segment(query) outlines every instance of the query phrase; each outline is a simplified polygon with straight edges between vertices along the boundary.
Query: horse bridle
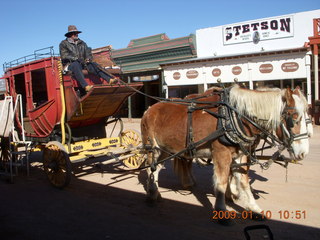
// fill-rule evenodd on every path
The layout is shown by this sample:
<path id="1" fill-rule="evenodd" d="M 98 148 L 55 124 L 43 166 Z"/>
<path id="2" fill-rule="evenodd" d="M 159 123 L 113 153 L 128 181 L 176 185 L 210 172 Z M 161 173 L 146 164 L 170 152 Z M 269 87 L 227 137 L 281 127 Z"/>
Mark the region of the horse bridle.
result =
<path id="1" fill-rule="evenodd" d="M 305 113 L 306 117 L 305 115 L 305 120 L 307 129 L 308 135 L 310 138 L 308 130 L 308 125 L 311 124 L 311 127 L 313 123 L 311 118 L 310 117 L 307 113 Z"/>
<path id="2" fill-rule="evenodd" d="M 284 120 L 285 124 L 281 120 L 281 128 L 283 136 L 283 141 L 285 145 L 285 146 L 289 151 L 293 151 L 291 146 L 294 141 L 296 141 L 309 138 L 307 130 L 305 133 L 295 134 L 291 131 L 294 126 L 298 121 L 292 117 L 294 114 L 298 114 L 297 109 L 296 107 L 292 107 L 286 106 L 283 111 L 282 114 L 282 119 Z M 306 124 L 306 125 L 309 124 L 310 118 L 308 122 L 308 124 L 306 119 L 305 118 Z M 294 110 L 293 114 L 292 112 L 291 114 L 289 110 Z"/>

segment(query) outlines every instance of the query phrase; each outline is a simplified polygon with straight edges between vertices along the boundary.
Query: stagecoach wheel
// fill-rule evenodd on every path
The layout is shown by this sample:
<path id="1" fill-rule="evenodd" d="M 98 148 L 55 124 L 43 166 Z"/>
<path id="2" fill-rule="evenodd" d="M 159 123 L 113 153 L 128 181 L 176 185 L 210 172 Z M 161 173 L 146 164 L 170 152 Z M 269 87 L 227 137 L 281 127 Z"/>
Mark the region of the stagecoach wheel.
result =
<path id="1" fill-rule="evenodd" d="M 72 173 L 71 164 L 68 154 L 60 142 L 49 142 L 45 147 L 43 153 L 43 164 L 44 170 L 47 176 L 50 183 L 55 187 L 59 188 L 63 188 L 67 186 L 70 182 Z"/>
<path id="2" fill-rule="evenodd" d="M 121 133 L 122 143 L 122 145 L 126 147 L 127 148 L 137 147 L 141 145 L 142 143 L 142 141 L 140 133 L 134 130 L 126 130 Z M 138 153 L 133 153 L 133 155 L 123 160 L 123 164 L 130 169 L 134 169 L 138 168 L 144 163 L 145 159 L 145 158 L 144 154 Z"/>
<path id="3" fill-rule="evenodd" d="M 122 145 L 124 145 L 126 147 L 136 147 L 140 145 L 141 145 L 142 141 L 141 138 L 140 133 L 134 130 L 125 130 L 127 131 L 123 131 L 121 134 Z"/>
<path id="4" fill-rule="evenodd" d="M 140 167 L 145 161 L 146 159 L 146 155 L 144 154 L 137 153 L 135 154 L 134 155 L 127 158 L 123 160 L 123 163 L 127 168 L 132 169 L 136 169 Z"/>

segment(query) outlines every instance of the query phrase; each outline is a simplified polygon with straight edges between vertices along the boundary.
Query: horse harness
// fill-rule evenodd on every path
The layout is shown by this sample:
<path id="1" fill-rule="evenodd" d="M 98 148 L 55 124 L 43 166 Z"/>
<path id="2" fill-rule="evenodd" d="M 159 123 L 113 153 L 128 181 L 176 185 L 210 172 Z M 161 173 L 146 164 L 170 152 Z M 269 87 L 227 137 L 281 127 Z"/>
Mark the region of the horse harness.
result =
<path id="1" fill-rule="evenodd" d="M 186 146 L 188 150 L 191 157 L 195 157 L 196 151 L 194 141 L 192 122 L 192 115 L 194 111 L 201 110 L 217 118 L 218 122 L 217 130 L 222 129 L 223 131 L 221 135 L 217 136 L 214 132 L 209 135 L 210 140 L 214 140 L 218 138 L 220 142 L 226 145 L 231 146 L 239 145 L 243 149 L 248 147 L 252 145 L 255 141 L 256 137 L 247 136 L 244 132 L 245 132 L 243 124 L 239 117 L 237 113 L 229 104 L 229 89 L 222 89 L 224 90 L 214 92 L 210 95 L 216 94 L 220 95 L 220 102 L 214 102 L 208 105 L 204 106 L 198 106 L 193 102 L 188 106 L 187 131 L 187 137 Z M 218 113 L 212 111 L 209 109 L 214 107 L 218 107 Z M 208 97 L 208 95 L 202 97 Z"/>
<path id="2" fill-rule="evenodd" d="M 230 88 L 226 88 L 222 87 L 221 90 L 215 90 L 210 94 L 201 96 L 191 99 L 169 99 L 151 96 L 133 88 L 132 89 L 138 93 L 156 100 L 164 102 L 172 102 L 176 104 L 182 104 L 187 105 L 187 113 L 188 117 L 187 122 L 187 129 L 186 148 L 174 154 L 172 154 L 162 149 L 155 147 L 145 146 L 145 150 L 150 151 L 159 150 L 168 153 L 170 156 L 159 161 L 151 163 L 151 166 L 144 166 L 135 170 L 145 169 L 150 167 L 152 172 L 156 170 L 156 165 L 176 157 L 181 158 L 181 155 L 187 152 L 191 157 L 196 157 L 196 148 L 203 144 L 217 139 L 224 144 L 231 146 L 239 146 L 243 153 L 250 158 L 248 163 L 231 164 L 231 168 L 237 168 L 243 166 L 247 166 L 256 164 L 260 165 L 262 169 L 268 169 L 272 162 L 275 162 L 285 167 L 287 167 L 289 161 L 280 153 L 287 148 L 291 152 L 291 144 L 293 141 L 308 137 L 308 133 L 295 135 L 291 130 L 295 123 L 291 115 L 288 114 L 288 110 L 296 110 L 295 108 L 287 107 L 283 110 L 282 117 L 286 123 L 287 127 L 281 122 L 281 128 L 287 140 L 281 141 L 270 132 L 245 115 L 240 114 L 236 108 L 230 105 L 229 100 Z M 201 110 L 219 119 L 217 129 L 206 137 L 194 143 L 194 139 L 192 123 L 192 113 L 197 110 Z M 261 132 L 260 134 L 260 138 L 265 140 L 270 146 L 257 150 L 253 153 L 250 152 L 258 137 L 249 136 L 245 134 L 242 118 L 246 120 Z M 275 145 L 279 148 L 266 163 L 261 163 L 256 156 L 255 152 L 274 147 Z M 198 99 L 205 98 L 215 94 L 220 95 L 220 101 L 212 102 L 198 101 Z M 218 107 L 218 113 L 210 110 L 210 108 L 214 108 Z M 285 162 L 284 164 L 277 162 L 277 160 Z M 126 83 L 122 82 L 124 84 L 131 88 Z"/>
<path id="3" fill-rule="evenodd" d="M 285 126 L 282 121 L 281 124 L 280 123 L 282 133 L 285 137 L 284 143 L 289 150 L 291 149 L 291 144 L 295 141 L 308 138 L 308 133 L 296 134 L 293 133 L 291 129 L 292 129 L 297 122 L 297 120 L 293 119 L 292 115 L 298 114 L 295 107 L 290 107 L 286 106 L 283 111 L 282 117 L 285 122 L 286 122 L 286 126 Z M 312 121 L 310 119 L 306 119 L 306 125 L 310 123 L 310 120 L 312 124 Z M 289 114 L 289 112 L 290 110 L 295 112 Z"/>
<path id="4" fill-rule="evenodd" d="M 282 120 L 281 123 L 281 128 L 284 138 L 282 142 L 270 132 L 248 117 L 239 113 L 237 109 L 230 105 L 229 96 L 230 92 L 230 88 L 223 88 L 222 90 L 213 92 L 212 94 L 216 94 L 220 95 L 220 102 L 214 102 L 205 106 L 197 106 L 197 103 L 201 104 L 202 102 L 196 101 L 191 103 L 188 107 L 188 115 L 186 148 L 189 154 L 193 159 L 196 155 L 196 147 L 208 141 L 217 139 L 225 145 L 239 147 L 244 154 L 249 157 L 249 163 L 235 163 L 231 165 L 231 168 L 235 168 L 247 165 L 259 164 L 264 169 L 268 169 L 272 162 L 275 162 L 285 167 L 288 165 L 288 161 L 280 154 L 283 150 L 288 149 L 288 151 L 292 151 L 291 142 L 309 137 L 307 133 L 299 134 L 294 134 L 291 130 L 296 122 L 292 117 L 292 115 L 297 114 L 295 107 L 285 107 L 282 113 L 282 117 L 286 123 L 286 127 Z M 204 139 L 201 140 L 195 143 L 194 140 L 192 124 L 192 113 L 198 110 L 202 110 L 219 119 L 218 122 L 217 130 Z M 278 149 L 267 162 L 261 163 L 258 159 L 255 154 L 251 152 L 252 147 L 256 144 L 259 138 L 264 140 L 270 144 L 269 148 L 276 146 L 278 146 Z M 260 136 L 249 136 L 246 134 L 242 118 L 247 121 L 260 131 Z M 218 107 L 218 113 L 209 110 L 209 108 Z M 296 111 L 289 115 L 289 110 L 294 110 Z M 284 165 L 276 161 L 285 162 Z M 210 96 L 206 95 L 203 98 Z"/>

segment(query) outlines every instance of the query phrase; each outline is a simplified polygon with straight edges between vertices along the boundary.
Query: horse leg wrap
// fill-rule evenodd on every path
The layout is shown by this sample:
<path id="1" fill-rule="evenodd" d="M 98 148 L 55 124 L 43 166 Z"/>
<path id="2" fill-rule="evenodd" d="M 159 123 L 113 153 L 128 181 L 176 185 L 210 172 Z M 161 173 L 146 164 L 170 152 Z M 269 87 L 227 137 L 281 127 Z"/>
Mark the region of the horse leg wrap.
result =
<path id="1" fill-rule="evenodd" d="M 154 176 L 153 171 L 150 175 L 150 182 L 154 182 Z"/>
<path id="2" fill-rule="evenodd" d="M 150 164 L 150 168 L 152 172 L 155 172 L 157 168 L 157 165 L 155 159 L 155 149 L 152 149 L 152 163 Z"/>

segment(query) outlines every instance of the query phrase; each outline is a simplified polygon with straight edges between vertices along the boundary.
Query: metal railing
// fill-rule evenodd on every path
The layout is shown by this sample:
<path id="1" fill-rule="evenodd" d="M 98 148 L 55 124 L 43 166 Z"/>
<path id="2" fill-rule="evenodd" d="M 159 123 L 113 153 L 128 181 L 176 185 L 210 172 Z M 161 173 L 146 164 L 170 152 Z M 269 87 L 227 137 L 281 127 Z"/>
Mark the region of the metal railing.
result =
<path id="1" fill-rule="evenodd" d="M 54 50 L 53 46 L 49 46 L 51 47 L 42 48 L 42 49 L 35 50 L 33 54 L 28 55 L 11 61 L 9 62 L 5 62 L 3 65 L 3 70 L 5 73 L 7 69 L 13 67 L 26 63 L 30 61 L 41 59 L 47 57 L 49 57 L 56 56 L 54 52 Z"/>

